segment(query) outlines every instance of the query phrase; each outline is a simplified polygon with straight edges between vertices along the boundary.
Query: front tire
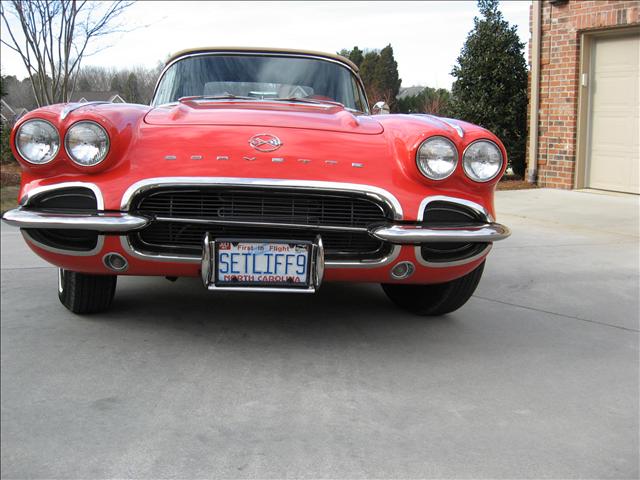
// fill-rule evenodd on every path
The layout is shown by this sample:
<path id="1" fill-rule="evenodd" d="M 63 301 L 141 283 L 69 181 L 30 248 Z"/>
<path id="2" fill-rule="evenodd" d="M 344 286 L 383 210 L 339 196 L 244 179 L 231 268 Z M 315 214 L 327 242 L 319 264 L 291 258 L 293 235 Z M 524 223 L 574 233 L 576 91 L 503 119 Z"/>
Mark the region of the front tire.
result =
<path id="1" fill-rule="evenodd" d="M 447 314 L 456 310 L 465 304 L 474 292 L 479 282 L 483 272 L 485 262 L 482 262 L 475 270 L 464 276 L 446 283 L 425 285 L 409 284 L 382 284 L 382 288 L 391 301 L 403 309 L 422 316 L 434 316 Z"/>
<path id="2" fill-rule="evenodd" d="M 67 309 L 76 314 L 85 314 L 102 312 L 107 310 L 110 306 L 114 297 L 117 280 L 117 276 L 113 275 L 100 275 L 88 274 L 59 269 L 58 274 L 58 294 L 60 301 Z"/>

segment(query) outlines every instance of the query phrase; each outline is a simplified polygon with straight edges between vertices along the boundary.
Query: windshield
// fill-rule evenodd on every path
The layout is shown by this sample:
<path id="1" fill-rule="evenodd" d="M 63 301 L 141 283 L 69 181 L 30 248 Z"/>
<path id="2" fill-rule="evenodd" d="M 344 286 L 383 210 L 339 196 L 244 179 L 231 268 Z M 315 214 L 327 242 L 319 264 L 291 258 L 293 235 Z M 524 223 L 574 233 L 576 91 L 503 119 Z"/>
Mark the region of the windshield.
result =
<path id="1" fill-rule="evenodd" d="M 247 97 L 260 100 L 293 99 L 339 102 L 349 109 L 364 112 L 368 110 L 363 92 L 354 74 L 345 66 L 326 60 L 305 57 L 225 54 L 226 55 L 201 55 L 183 58 L 171 65 L 164 73 L 159 84 L 152 105 L 159 105 L 177 102 L 180 98 L 192 96 L 213 97 Z"/>

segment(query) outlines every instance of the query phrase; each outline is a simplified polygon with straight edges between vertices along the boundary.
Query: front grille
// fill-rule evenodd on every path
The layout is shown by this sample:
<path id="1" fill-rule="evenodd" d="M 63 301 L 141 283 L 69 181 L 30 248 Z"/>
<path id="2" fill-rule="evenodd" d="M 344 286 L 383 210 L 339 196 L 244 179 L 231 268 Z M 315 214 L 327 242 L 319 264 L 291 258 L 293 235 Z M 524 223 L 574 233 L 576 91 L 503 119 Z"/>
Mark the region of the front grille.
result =
<path id="1" fill-rule="evenodd" d="M 177 253 L 200 256 L 204 234 L 208 232 L 214 237 L 232 237 L 239 238 L 312 240 L 319 234 L 322 238 L 327 259 L 375 259 L 383 256 L 390 250 L 390 246 L 370 236 L 364 229 L 368 226 L 387 222 L 393 217 L 389 207 L 364 196 L 331 192 L 210 186 L 196 187 L 160 187 L 143 193 L 133 200 L 131 210 L 156 219 L 145 229 L 130 235 L 133 246 L 143 251 L 153 253 Z M 280 228 L 225 224 L 225 222 L 260 222 L 309 226 Z M 325 227 L 358 228 L 362 231 L 348 231 L 329 229 Z M 175 221 L 180 219 L 188 219 L 194 222 Z M 200 223 L 207 220 L 215 223 Z"/>

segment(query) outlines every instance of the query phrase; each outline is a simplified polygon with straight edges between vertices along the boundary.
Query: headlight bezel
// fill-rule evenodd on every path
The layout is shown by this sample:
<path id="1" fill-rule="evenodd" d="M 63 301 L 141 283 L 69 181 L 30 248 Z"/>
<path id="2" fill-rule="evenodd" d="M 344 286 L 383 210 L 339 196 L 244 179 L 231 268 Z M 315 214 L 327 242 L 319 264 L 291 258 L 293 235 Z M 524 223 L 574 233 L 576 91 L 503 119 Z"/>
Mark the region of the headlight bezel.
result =
<path id="1" fill-rule="evenodd" d="M 66 130 L 64 138 L 64 146 L 66 154 L 75 166 L 81 168 L 93 168 L 103 163 L 110 153 L 111 143 L 109 133 L 106 128 L 96 121 L 88 119 L 82 119 L 69 126 Z M 68 143 L 69 136 L 74 127 L 81 125 L 82 124 L 89 124 L 97 127 L 104 133 L 106 140 L 106 146 L 104 154 L 100 160 L 91 164 L 80 163 L 71 153 Z"/>
<path id="2" fill-rule="evenodd" d="M 442 181 L 454 174 L 460 162 L 460 154 L 457 147 L 453 141 L 444 135 L 434 135 L 424 139 L 416 149 L 415 158 L 415 163 L 421 175 L 425 178 L 434 181 Z M 419 158 L 422 147 L 427 143 L 435 140 L 443 140 L 450 145 L 454 154 L 454 164 L 450 171 L 444 176 L 438 177 L 436 178 L 431 176 L 424 170 Z"/>
<path id="3" fill-rule="evenodd" d="M 31 118 L 21 123 L 15 132 L 13 143 L 16 150 L 21 159 L 28 163 L 31 166 L 37 167 L 49 164 L 56 159 L 59 153 L 62 142 L 62 138 L 58 129 L 52 122 L 42 118 L 37 117 L 35 118 Z M 57 136 L 57 145 L 55 151 L 46 162 L 35 162 L 29 159 L 24 153 L 20 147 L 19 138 L 21 130 L 27 125 L 36 122 L 40 122 L 49 125 L 53 130 Z"/>
<path id="4" fill-rule="evenodd" d="M 462 168 L 467 178 L 477 183 L 486 183 L 491 181 L 497 178 L 500 174 L 504 167 L 505 163 L 505 156 L 502 151 L 499 145 L 495 142 L 489 139 L 483 138 L 475 140 L 465 147 L 464 151 L 462 155 Z M 470 173 L 465 160 L 467 153 L 472 146 L 479 143 L 487 143 L 491 145 L 496 149 L 500 156 L 500 166 L 496 171 L 494 175 L 486 179 L 480 179 L 476 178 Z"/>

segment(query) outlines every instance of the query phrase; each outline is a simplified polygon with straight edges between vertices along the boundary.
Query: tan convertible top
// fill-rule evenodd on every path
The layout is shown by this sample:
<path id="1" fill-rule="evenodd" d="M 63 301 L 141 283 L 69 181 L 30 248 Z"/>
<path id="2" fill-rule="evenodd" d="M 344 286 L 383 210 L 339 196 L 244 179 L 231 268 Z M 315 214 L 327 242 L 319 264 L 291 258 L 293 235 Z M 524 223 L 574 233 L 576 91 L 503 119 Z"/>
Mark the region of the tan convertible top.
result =
<path id="1" fill-rule="evenodd" d="M 326 58 L 338 61 L 345 64 L 358 73 L 358 67 L 350 60 L 340 55 L 329 53 L 316 51 L 291 49 L 259 47 L 254 48 L 250 47 L 201 47 L 182 50 L 172 55 L 166 62 L 167 65 L 180 57 L 199 53 L 232 52 L 271 53 L 277 53 L 294 54 L 307 55 Z"/>

